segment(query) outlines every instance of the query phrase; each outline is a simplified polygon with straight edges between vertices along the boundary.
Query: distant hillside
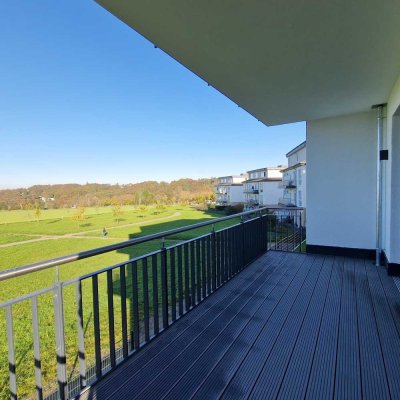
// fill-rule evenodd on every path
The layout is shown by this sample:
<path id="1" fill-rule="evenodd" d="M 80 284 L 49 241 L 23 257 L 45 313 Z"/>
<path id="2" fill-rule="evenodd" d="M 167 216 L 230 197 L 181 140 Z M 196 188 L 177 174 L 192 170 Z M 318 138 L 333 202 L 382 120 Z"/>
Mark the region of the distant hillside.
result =
<path id="1" fill-rule="evenodd" d="M 213 198 L 214 179 L 181 179 L 170 183 L 166 182 L 147 181 L 135 184 L 116 185 L 89 183 L 84 185 L 74 184 L 40 185 L 36 185 L 28 188 L 0 190 L 0 210 L 23 209 L 30 208 L 38 204 L 43 208 L 60 208 L 77 206 L 104 206 L 112 204 L 131 204 L 136 205 L 143 204 L 147 205 L 158 203 L 168 204 L 193 201 L 202 201 Z"/>

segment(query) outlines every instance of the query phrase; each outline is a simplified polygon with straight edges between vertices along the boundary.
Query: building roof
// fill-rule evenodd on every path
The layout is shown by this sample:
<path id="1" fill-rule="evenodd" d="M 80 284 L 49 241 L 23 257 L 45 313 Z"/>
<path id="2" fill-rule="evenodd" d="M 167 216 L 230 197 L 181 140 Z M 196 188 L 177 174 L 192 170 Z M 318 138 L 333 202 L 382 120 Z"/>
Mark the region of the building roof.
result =
<path id="1" fill-rule="evenodd" d="M 271 167 L 265 167 L 252 170 L 247 171 L 247 175 L 248 174 L 255 172 L 263 171 L 274 170 L 279 170 L 279 171 L 284 167 L 286 166 L 279 165 L 281 166 Z"/>
<path id="2" fill-rule="evenodd" d="M 240 175 L 232 175 L 217 177 L 217 179 L 230 178 L 243 178 L 245 179 L 247 175 L 246 174 L 242 174 Z"/>
<path id="3" fill-rule="evenodd" d="M 295 169 L 306 165 L 306 162 L 300 162 L 294 165 L 281 170 L 282 173 L 287 172 L 287 171 Z"/>
<path id="4" fill-rule="evenodd" d="M 286 156 L 287 157 L 288 157 L 292 155 L 298 151 L 306 147 L 306 141 L 302 142 L 302 143 L 298 145 L 287 153 Z"/>
<path id="5" fill-rule="evenodd" d="M 249 179 L 243 182 L 243 183 L 260 182 L 267 182 L 282 181 L 282 178 L 269 178 L 263 177 L 265 178 L 261 178 Z"/>
<path id="6" fill-rule="evenodd" d="M 233 183 L 224 182 L 218 183 L 215 185 L 216 187 L 221 186 L 243 186 L 243 184 L 245 181 L 241 182 L 243 183 Z"/>
<path id="7" fill-rule="evenodd" d="M 370 110 L 372 105 L 386 102 L 392 88 L 400 72 L 400 0 L 340 0 L 321 2 L 304 2 L 296 0 L 231 1 L 197 1 L 177 0 L 173 2 L 162 0 L 145 1 L 135 0 L 97 0 L 97 2 L 169 55 L 265 124 L 272 125 L 331 117 Z"/>

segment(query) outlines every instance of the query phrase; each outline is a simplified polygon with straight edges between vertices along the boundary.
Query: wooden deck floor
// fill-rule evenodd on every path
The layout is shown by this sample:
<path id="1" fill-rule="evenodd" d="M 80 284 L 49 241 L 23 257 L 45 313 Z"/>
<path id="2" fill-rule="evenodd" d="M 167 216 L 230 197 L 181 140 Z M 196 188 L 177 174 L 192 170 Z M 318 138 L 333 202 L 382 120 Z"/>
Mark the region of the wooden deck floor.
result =
<path id="1" fill-rule="evenodd" d="M 276 252 L 267 253 L 172 326 L 149 345 L 83 394 L 82 399 L 124 399 L 240 399 L 244 398 L 265 399 L 391 399 L 400 398 L 400 295 L 393 281 L 383 268 L 376 268 L 370 260 Z"/>

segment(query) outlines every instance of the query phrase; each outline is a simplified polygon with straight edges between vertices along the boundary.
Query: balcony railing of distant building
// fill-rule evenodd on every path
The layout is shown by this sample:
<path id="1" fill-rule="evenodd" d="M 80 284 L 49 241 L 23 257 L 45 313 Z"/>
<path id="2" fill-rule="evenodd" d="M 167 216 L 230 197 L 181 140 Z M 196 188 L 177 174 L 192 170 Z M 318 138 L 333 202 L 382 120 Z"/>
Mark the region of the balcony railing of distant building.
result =
<path id="1" fill-rule="evenodd" d="M 297 186 L 295 181 L 293 180 L 282 180 L 282 181 L 279 186 L 280 188 L 289 189 L 295 189 Z"/>
<path id="2" fill-rule="evenodd" d="M 259 192 L 259 189 L 250 189 L 243 192 L 246 194 L 259 194 L 260 190 Z"/>
<path id="3" fill-rule="evenodd" d="M 296 207 L 296 206 L 295 202 L 291 199 L 289 198 L 285 198 L 285 197 L 283 198 L 279 198 L 278 204 L 281 205 L 289 207 Z"/>
<path id="4" fill-rule="evenodd" d="M 306 233 L 302 226 L 302 209 L 287 210 L 266 208 L 241 213 L 133 239 L 86 251 L 7 270 L 0 271 L 0 281 L 10 280 L 22 276 L 34 279 L 33 273 L 52 268 L 58 270 L 61 266 L 121 249 L 130 256 L 129 260 L 65 281 L 59 281 L 57 272 L 55 282 L 52 286 L 0 303 L 0 322 L 5 328 L 8 352 L 9 386 L 0 387 L 0 398 L 29 397 L 35 393 L 38 399 L 63 399 L 73 398 L 86 387 L 91 385 L 145 345 L 268 250 L 302 251 Z M 150 253 L 138 256 L 131 256 L 136 245 L 159 240 L 160 248 Z M 44 306 L 43 298 L 52 299 L 51 312 Z M 187 233 L 194 230 L 193 238 L 187 240 Z M 28 332 L 23 339 L 20 331 Z"/>

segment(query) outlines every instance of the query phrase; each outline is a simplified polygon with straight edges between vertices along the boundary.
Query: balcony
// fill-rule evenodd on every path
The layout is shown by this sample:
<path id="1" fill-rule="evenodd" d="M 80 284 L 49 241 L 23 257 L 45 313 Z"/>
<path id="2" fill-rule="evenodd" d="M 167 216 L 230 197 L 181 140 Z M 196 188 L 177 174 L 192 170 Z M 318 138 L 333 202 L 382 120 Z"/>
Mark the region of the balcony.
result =
<path id="1" fill-rule="evenodd" d="M 288 189 L 296 189 L 297 186 L 295 181 L 293 180 L 284 180 L 279 184 L 279 188 Z"/>
<path id="2" fill-rule="evenodd" d="M 243 192 L 246 194 L 259 194 L 259 190 L 257 189 L 251 189 Z"/>
<path id="3" fill-rule="evenodd" d="M 13 279 L 46 268 L 51 268 L 118 249 L 126 249 L 137 244 L 162 239 L 160 249 L 99 270 L 68 282 L 56 282 L 54 286 L 0 304 L 2 323 L 6 329 L 9 369 L 9 395 L 17 399 L 18 387 L 27 376 L 34 376 L 35 384 L 30 383 L 38 398 L 122 399 L 231 398 L 334 398 L 355 399 L 366 397 L 383 399 L 393 397 L 400 391 L 400 339 L 399 294 L 393 279 L 367 259 L 357 259 L 302 253 L 306 231 L 293 222 L 301 215 L 301 210 L 295 209 L 292 216 L 280 215 L 280 209 L 262 209 L 133 239 L 102 248 L 1 272 L 0 280 Z M 39 335 L 38 305 L 42 297 L 50 295 L 54 303 L 54 321 L 49 317 L 45 324 L 54 325 L 56 345 Z M 33 314 L 25 318 L 33 325 L 20 344 L 13 328 L 24 310 Z M 21 344 L 33 349 L 31 362 L 20 364 Z M 179 241 L 176 235 L 198 229 L 203 230 L 200 236 Z M 52 355 L 57 367 L 54 371 L 41 361 L 44 351 Z M 48 378 L 54 373 L 54 386 L 42 387 L 42 375 Z M 67 304 L 67 293 L 76 293 L 76 300 Z M 231 221 L 231 226 L 215 229 L 216 224 Z M 75 329 L 65 329 L 75 315 Z M 165 246 L 165 238 L 171 238 L 171 245 Z M 3 382 L 2 394 L 5 399 L 6 390 Z"/>
<path id="4" fill-rule="evenodd" d="M 277 252 L 269 252 L 262 255 L 185 317 L 180 320 L 147 347 L 97 384 L 83 393 L 80 399 L 206 399 L 238 399 L 243 398 L 266 399 L 293 399 L 297 398 L 320 399 L 342 398 L 347 399 L 387 399 L 399 392 L 400 372 L 398 366 L 400 343 L 398 332 L 400 321 L 397 310 L 400 304 L 399 295 L 392 278 L 388 277 L 383 268 L 377 269 L 370 260 Z"/>
<path id="5" fill-rule="evenodd" d="M 287 198 L 279 198 L 278 204 L 279 203 L 281 205 L 289 207 L 296 207 L 296 205 L 291 199 Z"/>

